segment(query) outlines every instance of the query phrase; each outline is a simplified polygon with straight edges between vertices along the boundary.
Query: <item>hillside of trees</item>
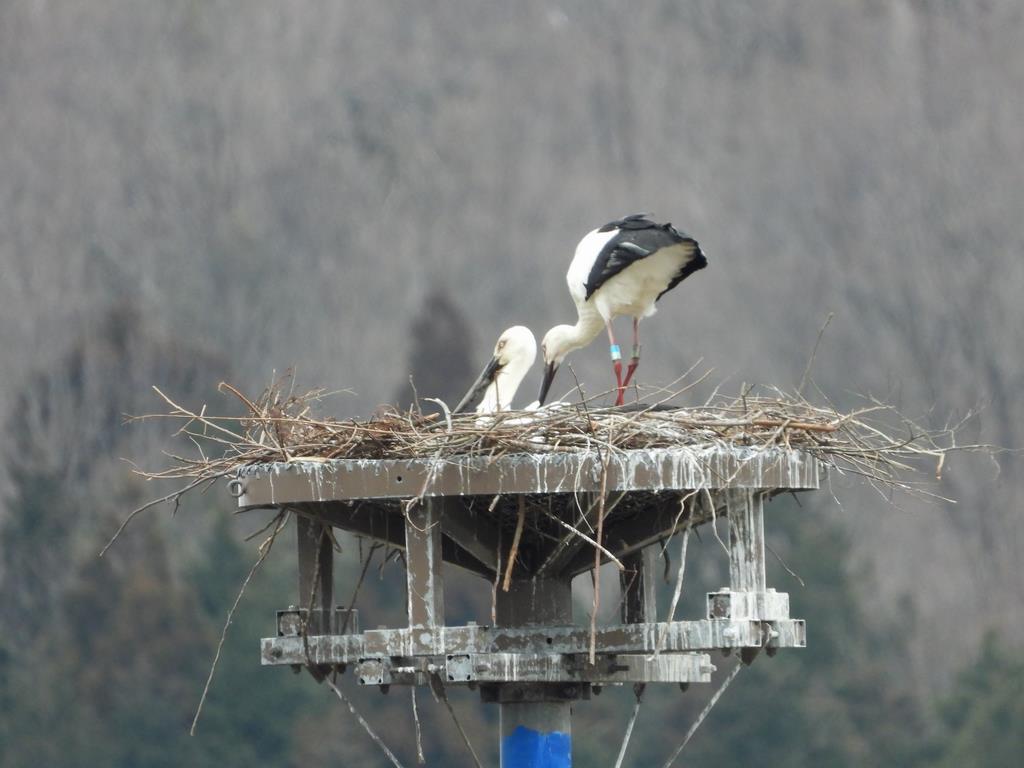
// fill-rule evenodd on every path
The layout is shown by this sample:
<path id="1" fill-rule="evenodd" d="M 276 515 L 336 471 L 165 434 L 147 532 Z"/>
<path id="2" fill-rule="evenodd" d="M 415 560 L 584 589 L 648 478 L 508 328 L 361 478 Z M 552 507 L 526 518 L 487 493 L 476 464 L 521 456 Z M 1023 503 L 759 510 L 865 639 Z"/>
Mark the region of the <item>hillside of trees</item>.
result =
<path id="1" fill-rule="evenodd" d="M 666 298 L 644 329 L 643 382 L 666 383 L 698 361 L 715 370 L 707 385 L 738 391 L 745 382 L 795 387 L 826 316 L 835 313 L 814 359 L 814 385 L 840 407 L 876 395 L 933 427 L 966 419 L 962 440 L 1019 448 L 1024 427 L 1024 233 L 1019 210 L 1024 194 L 1024 7 L 1017 0 L 647 1 L 526 0 L 516 4 L 222 0 L 170 2 L 8 0 L 0 5 L 0 414 L 6 437 L 0 471 L 0 766 L 375 765 L 381 756 L 331 692 L 285 670 L 258 668 L 256 638 L 273 630 L 273 612 L 292 601 L 292 546 L 284 538 L 250 588 L 232 628 L 197 737 L 186 735 L 228 607 L 255 556 L 256 520 L 232 518 L 224 491 L 140 518 L 104 559 L 96 555 L 129 509 L 164 490 L 136 478 L 123 458 L 154 468 L 169 443 L 159 424 L 122 425 L 123 416 L 158 410 L 153 384 L 191 405 L 216 404 L 221 379 L 254 393 L 290 367 L 302 385 L 346 391 L 330 401 L 334 416 L 368 416 L 378 404 L 421 396 L 458 397 L 504 327 L 521 322 L 538 334 L 573 315 L 563 275 L 579 236 L 625 212 L 650 211 L 699 238 L 711 265 Z M 806 586 L 778 566 L 771 577 L 809 624 L 809 649 L 758 662 L 740 677 L 685 753 L 693 764 L 1012 765 L 1023 744 L 1021 457 L 956 457 L 936 488 L 957 504 L 881 498 L 850 478 L 833 477 L 832 490 L 768 506 L 771 543 Z M 708 691 L 649 690 L 629 757 L 638 766 L 663 759 L 707 699 Z M 619 743 L 633 693 L 611 689 L 577 708 L 577 765 L 604 765 Z M 368 627 L 400 619 L 401 564 L 389 563 L 367 581 Z M 420 694 L 433 764 L 466 761 L 447 715 Z M 373 723 L 409 722 L 408 691 L 350 691 Z M 495 713 L 467 692 L 454 705 L 493 763 Z M 706 541 L 694 549 L 691 614 L 704 586 L 719 587 L 722 554 Z M 601 391 L 611 378 L 598 344 L 570 360 L 585 389 Z M 461 620 L 488 617 L 469 580 L 457 580 L 450 610 Z M 356 578 L 356 541 L 347 539 L 339 585 Z M 388 739 L 412 763 L 412 733 L 401 727 Z"/>

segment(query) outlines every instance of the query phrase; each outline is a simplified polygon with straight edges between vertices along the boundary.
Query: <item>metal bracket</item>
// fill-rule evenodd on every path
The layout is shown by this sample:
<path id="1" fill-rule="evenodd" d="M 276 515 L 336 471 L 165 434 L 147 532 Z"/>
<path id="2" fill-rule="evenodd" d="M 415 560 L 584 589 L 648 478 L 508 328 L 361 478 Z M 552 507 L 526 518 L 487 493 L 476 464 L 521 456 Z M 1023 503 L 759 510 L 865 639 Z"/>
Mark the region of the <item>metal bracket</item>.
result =
<path id="1" fill-rule="evenodd" d="M 770 588 L 762 592 L 739 592 L 724 588 L 717 592 L 707 593 L 707 619 L 724 619 L 770 621 L 789 619 L 789 595 Z"/>
<path id="2" fill-rule="evenodd" d="M 390 685 L 392 681 L 391 668 L 391 658 L 384 657 L 382 658 L 368 658 L 360 659 L 357 665 L 356 675 L 360 685 Z"/>
<path id="3" fill-rule="evenodd" d="M 307 628 L 307 634 L 341 634 L 344 626 L 344 634 L 348 635 L 359 634 L 360 629 L 358 614 L 358 609 L 347 609 L 340 606 L 331 611 L 316 609 L 312 612 L 313 620 L 307 623 L 306 619 L 309 614 L 307 609 L 291 606 L 287 609 L 277 611 L 276 616 L 277 636 L 282 637 L 296 637 L 302 635 L 304 624 Z M 326 633 L 314 632 L 314 627 L 330 627 L 330 631 Z"/>

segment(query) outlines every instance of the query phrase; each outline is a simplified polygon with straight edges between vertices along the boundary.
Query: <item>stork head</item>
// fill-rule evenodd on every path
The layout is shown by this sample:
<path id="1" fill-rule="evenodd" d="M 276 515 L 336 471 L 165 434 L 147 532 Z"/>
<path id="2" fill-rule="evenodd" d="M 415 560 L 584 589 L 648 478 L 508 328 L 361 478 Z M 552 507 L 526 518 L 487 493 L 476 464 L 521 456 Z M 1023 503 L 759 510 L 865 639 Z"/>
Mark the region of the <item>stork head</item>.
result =
<path id="1" fill-rule="evenodd" d="M 544 367 L 543 379 L 538 399 L 539 404 L 543 406 L 558 368 L 568 353 L 580 346 L 578 342 L 578 335 L 574 326 L 568 325 L 558 325 L 551 328 L 544 337 L 541 345 Z"/>
<path id="2" fill-rule="evenodd" d="M 536 357 L 536 341 L 531 331 L 523 326 L 513 326 L 503 332 L 495 345 L 492 357 L 476 380 L 453 411 L 460 412 L 471 402 L 484 397 L 477 408 L 477 412 L 491 412 L 508 408 L 519 384 L 532 365 Z"/>
<path id="3" fill-rule="evenodd" d="M 522 369 L 523 373 L 531 367 L 536 357 L 537 346 L 533 333 L 524 326 L 518 325 L 506 329 L 501 335 L 496 343 L 493 354 L 493 358 L 502 369 L 508 366 Z"/>

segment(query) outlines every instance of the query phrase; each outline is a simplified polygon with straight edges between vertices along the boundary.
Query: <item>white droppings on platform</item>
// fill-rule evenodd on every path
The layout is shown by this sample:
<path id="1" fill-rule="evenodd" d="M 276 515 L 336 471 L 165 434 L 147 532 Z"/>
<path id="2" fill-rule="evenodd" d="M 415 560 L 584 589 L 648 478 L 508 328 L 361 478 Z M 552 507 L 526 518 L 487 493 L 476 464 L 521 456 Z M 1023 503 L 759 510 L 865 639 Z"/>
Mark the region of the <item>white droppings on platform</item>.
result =
<path id="1" fill-rule="evenodd" d="M 278 503 L 274 480 L 284 472 L 309 478 L 309 495 L 305 500 L 326 501 L 347 497 L 345 491 L 352 492 L 369 483 L 374 496 L 404 498 L 419 492 L 425 481 L 428 496 L 434 488 L 444 487 L 447 493 L 464 494 L 523 492 L 534 493 L 563 493 L 596 486 L 601 482 L 602 461 L 608 462 L 609 490 L 637 490 L 654 491 L 733 487 L 763 488 L 768 487 L 812 488 L 819 486 L 820 462 L 808 454 L 779 447 L 730 446 L 708 445 L 638 450 L 614 450 L 600 455 L 597 451 L 507 454 L 496 459 L 489 457 L 455 457 L 444 460 L 429 459 L 404 461 L 363 459 L 343 460 L 299 460 L 243 466 L 236 471 L 239 478 L 266 478 L 271 503 Z M 396 477 L 404 475 L 401 485 Z"/>

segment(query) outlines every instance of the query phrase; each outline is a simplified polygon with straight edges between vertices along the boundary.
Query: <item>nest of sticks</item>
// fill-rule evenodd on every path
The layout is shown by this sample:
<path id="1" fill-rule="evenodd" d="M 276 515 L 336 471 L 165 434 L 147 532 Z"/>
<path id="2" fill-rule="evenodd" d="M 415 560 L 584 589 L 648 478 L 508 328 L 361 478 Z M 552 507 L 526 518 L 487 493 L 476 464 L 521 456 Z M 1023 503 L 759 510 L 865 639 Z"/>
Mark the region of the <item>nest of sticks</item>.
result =
<path id="1" fill-rule="evenodd" d="M 431 459 L 440 461 L 559 452 L 593 452 L 604 458 L 621 451 L 683 447 L 787 448 L 802 451 L 840 473 L 860 476 L 887 496 L 895 489 L 940 499 L 944 497 L 927 487 L 940 477 L 947 455 L 954 451 L 997 451 L 990 446 L 958 444 L 958 430 L 970 416 L 939 429 L 927 429 L 898 413 L 892 406 L 866 398 L 861 408 L 846 411 L 814 404 L 797 392 L 746 389 L 734 397 L 716 391 L 699 405 L 680 405 L 708 375 L 686 384 L 688 372 L 669 388 L 635 388 L 637 404 L 622 408 L 604 407 L 608 393 L 534 411 L 513 411 L 484 416 L 451 413 L 446 403 L 434 400 L 441 412 L 426 415 L 420 410 L 381 409 L 368 420 L 330 418 L 319 414 L 329 393 L 321 389 L 297 393 L 290 375 L 278 380 L 253 399 L 225 382 L 218 389 L 235 402 L 220 415 L 205 407 L 192 411 L 154 387 L 166 407 L 162 412 L 132 417 L 128 421 L 159 420 L 171 423 L 192 448 L 188 455 L 168 452 L 169 466 L 157 471 L 135 470 L 146 479 L 176 481 L 177 489 L 138 508 L 129 514 L 102 552 L 106 552 L 136 514 L 164 502 L 178 503 L 185 494 L 259 464 L 357 459 Z M 478 509 L 505 528 L 516 520 L 509 556 L 503 562 L 506 591 L 529 505 L 537 535 L 557 541 L 567 535 L 562 528 L 570 527 L 594 546 L 596 568 L 603 550 L 601 528 L 605 516 L 634 514 L 622 497 L 607 502 L 601 494 L 597 528 L 593 540 L 565 522 L 576 505 L 564 500 L 568 510 L 543 510 L 552 500 L 519 501 L 518 512 L 498 496 Z M 254 573 L 265 560 L 290 511 L 283 509 L 257 536 L 271 529 L 229 612 L 193 725 L 195 729 L 234 610 Z M 674 613 L 685 561 L 686 528 L 670 619 Z M 599 592 L 596 587 L 591 618 L 591 659 Z M 328 677 L 330 687 L 352 710 L 352 705 Z M 364 562 L 363 575 L 376 549 L 374 544 Z M 349 605 L 356 605 L 361 576 Z M 633 500 L 646 509 L 651 499 Z M 520 549 L 517 556 L 529 558 L 529 553 Z"/>
<path id="2" fill-rule="evenodd" d="M 733 397 L 717 391 L 699 405 L 675 405 L 705 378 L 671 389 L 636 389 L 638 398 L 651 401 L 621 408 L 599 406 L 602 395 L 531 411 L 512 411 L 483 416 L 451 413 L 446 404 L 434 399 L 441 413 L 385 408 L 367 420 L 329 418 L 317 413 L 329 393 L 321 389 L 297 393 L 292 378 L 286 374 L 253 399 L 225 382 L 218 389 L 241 405 L 244 413 L 216 415 L 205 406 L 198 411 L 190 410 L 155 388 L 167 410 L 129 420 L 161 419 L 177 424 L 176 435 L 184 436 L 195 449 L 191 455 L 169 453 L 170 465 L 156 472 L 139 472 L 147 478 L 185 481 L 188 489 L 207 481 L 233 476 L 242 468 L 270 462 L 429 458 L 441 460 L 529 453 L 618 451 L 693 446 L 762 448 L 781 447 L 803 451 L 841 473 L 859 475 L 880 489 L 900 489 L 937 497 L 926 488 L 931 475 L 940 478 L 947 455 L 953 451 L 991 450 L 990 446 L 958 444 L 958 430 L 970 416 L 937 430 L 925 428 L 898 413 L 892 406 L 866 398 L 861 408 L 843 412 L 830 405 L 815 405 L 798 393 L 748 389 Z"/>

